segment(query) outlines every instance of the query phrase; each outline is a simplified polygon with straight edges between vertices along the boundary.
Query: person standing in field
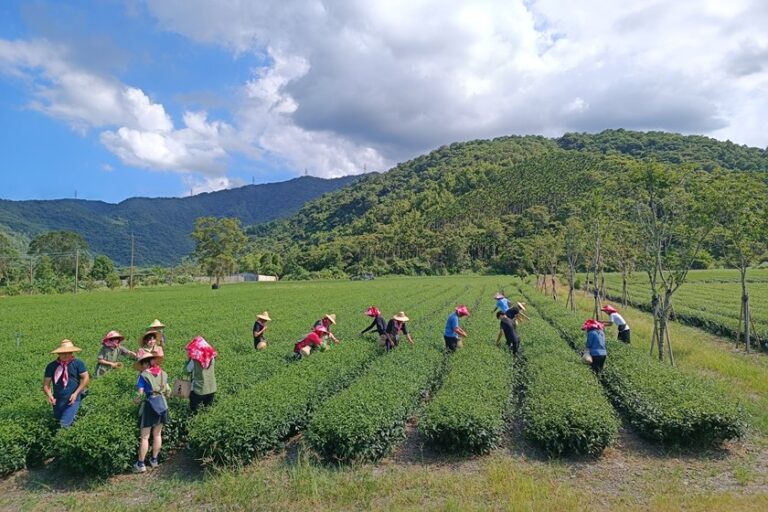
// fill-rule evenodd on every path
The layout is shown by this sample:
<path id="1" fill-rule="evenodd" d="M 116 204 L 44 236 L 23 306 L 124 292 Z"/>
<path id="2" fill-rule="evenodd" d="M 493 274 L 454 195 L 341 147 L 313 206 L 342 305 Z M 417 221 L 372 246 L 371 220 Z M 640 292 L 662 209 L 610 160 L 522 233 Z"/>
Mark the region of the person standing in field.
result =
<path id="1" fill-rule="evenodd" d="M 517 314 L 511 317 L 509 316 L 508 311 L 504 313 L 499 310 L 496 314 L 497 318 L 500 322 L 500 330 L 497 337 L 496 345 L 499 346 L 502 334 L 505 338 L 507 346 L 514 356 L 518 355 L 520 344 L 520 339 L 516 330 Z"/>
<path id="2" fill-rule="evenodd" d="M 107 333 L 102 340 L 102 346 L 97 357 L 97 364 L 95 374 L 96 379 L 102 376 L 112 369 L 122 368 L 123 364 L 119 361 L 120 357 L 128 356 L 135 358 L 136 354 L 121 345 L 125 337 L 117 331 L 114 330 Z"/>
<path id="3" fill-rule="evenodd" d="M 336 324 L 336 314 L 326 314 L 319 320 L 314 323 L 313 328 L 320 326 L 323 326 L 326 330 L 327 336 L 331 338 L 335 344 L 339 343 L 339 340 L 335 337 L 331 331 L 332 326 Z"/>
<path id="4" fill-rule="evenodd" d="M 630 343 L 630 328 L 625 320 L 613 306 L 605 305 L 600 309 L 609 315 L 611 322 L 617 326 L 618 330 L 618 340 L 628 344 Z"/>
<path id="5" fill-rule="evenodd" d="M 186 347 L 188 358 L 183 370 L 184 380 L 191 380 L 190 405 L 191 412 L 195 414 L 200 406 L 208 407 L 213 404 L 217 388 L 214 365 L 217 354 L 214 348 L 201 336 L 195 336 Z"/>
<path id="6" fill-rule="evenodd" d="M 159 464 L 158 457 L 162 444 L 162 428 L 168 421 L 168 406 L 166 398 L 171 392 L 167 374 L 160 367 L 164 358 L 163 347 L 156 347 L 155 351 L 140 349 L 137 354 L 137 360 L 133 367 L 139 372 L 137 384 L 137 392 L 133 403 L 140 404 L 139 413 L 140 440 L 137 460 L 133 467 L 134 472 L 141 473 L 146 471 L 145 459 L 149 448 L 149 439 L 152 435 L 152 454 L 149 460 L 150 466 L 154 468 Z"/>
<path id="7" fill-rule="evenodd" d="M 319 325 L 314 327 L 313 331 L 308 334 L 301 340 L 294 345 L 294 356 L 296 359 L 300 359 L 309 355 L 312 347 L 320 347 L 323 341 L 322 338 L 329 333 L 323 325 Z"/>
<path id="8" fill-rule="evenodd" d="M 602 373 L 607 356 L 606 342 L 603 324 L 591 318 L 586 320 L 581 329 L 586 331 L 586 349 L 589 353 L 592 359 L 591 368 L 597 374 Z"/>
<path id="9" fill-rule="evenodd" d="M 468 316 L 470 315 L 468 308 L 464 305 L 460 305 L 456 307 L 454 312 L 448 317 L 444 332 L 444 339 L 447 350 L 454 352 L 458 347 L 460 337 L 464 338 L 468 335 L 460 326 L 460 318 Z"/>
<path id="10" fill-rule="evenodd" d="M 156 347 L 164 348 L 162 342 L 162 333 L 158 331 L 152 330 L 147 330 L 142 336 L 139 340 L 139 348 L 149 351 L 153 351 Z"/>
<path id="11" fill-rule="evenodd" d="M 360 333 L 361 335 L 374 329 L 375 329 L 379 337 L 379 344 L 382 346 L 386 346 L 387 340 L 386 331 L 387 327 L 387 323 L 381 313 L 376 306 L 372 306 L 364 313 L 368 316 L 373 318 L 372 323 Z"/>
<path id="12" fill-rule="evenodd" d="M 253 328 L 253 340 L 255 349 L 260 349 L 259 344 L 264 342 L 266 345 L 266 341 L 264 338 L 264 334 L 267 329 L 267 324 L 271 319 L 267 311 L 263 311 L 265 312 L 258 314 L 255 322 Z M 263 344 L 261 348 L 265 347 Z"/>
<path id="13" fill-rule="evenodd" d="M 164 331 L 166 326 L 158 319 L 156 319 L 148 326 L 147 331 L 154 331 L 158 333 L 158 340 L 164 349 L 166 345 L 166 337 Z"/>
<path id="14" fill-rule="evenodd" d="M 510 306 L 509 301 L 503 293 L 496 293 L 495 297 L 496 301 L 496 304 L 494 309 L 494 313 L 498 311 L 502 313 L 506 313 Z"/>
<path id="15" fill-rule="evenodd" d="M 76 358 L 74 354 L 81 351 L 72 341 L 65 339 L 60 342 L 60 346 L 50 353 L 57 355 L 57 359 L 47 365 L 44 372 L 43 389 L 49 403 L 53 408 L 54 418 L 59 421 L 61 428 L 68 428 L 74 422 L 83 397 L 83 393 L 89 382 L 89 375 L 84 362 Z"/>
<path id="16" fill-rule="evenodd" d="M 391 350 L 399 344 L 399 340 L 401 333 L 406 335 L 407 339 L 410 344 L 413 344 L 413 340 L 407 329 L 406 323 L 409 319 L 402 310 L 388 322 L 385 332 L 386 336 L 386 341 L 385 346 L 387 351 Z"/>

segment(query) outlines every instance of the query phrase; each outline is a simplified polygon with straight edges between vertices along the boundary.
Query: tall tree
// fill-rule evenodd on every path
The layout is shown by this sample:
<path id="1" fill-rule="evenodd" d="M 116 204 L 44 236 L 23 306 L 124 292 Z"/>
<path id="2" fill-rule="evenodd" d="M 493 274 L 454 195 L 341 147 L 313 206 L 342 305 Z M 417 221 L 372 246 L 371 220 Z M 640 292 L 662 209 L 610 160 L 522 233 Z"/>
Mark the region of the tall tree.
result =
<path id="1" fill-rule="evenodd" d="M 19 253 L 14 246 L 10 237 L 1 232 L 0 233 L 0 285 L 7 284 L 19 269 L 20 265 Z"/>
<path id="2" fill-rule="evenodd" d="M 579 265 L 583 259 L 586 246 L 586 230 L 582 221 L 578 216 L 572 215 L 567 218 L 563 232 L 563 239 L 564 251 L 567 267 L 568 295 L 566 306 L 575 311 L 575 305 L 574 294 L 576 273 Z"/>
<path id="3" fill-rule="evenodd" d="M 727 191 L 727 195 L 731 200 L 723 201 L 719 209 L 721 227 L 718 231 L 718 240 L 722 244 L 727 262 L 739 269 L 742 289 L 740 319 L 743 328 L 746 350 L 750 351 L 751 335 L 751 313 L 747 280 L 747 270 L 768 248 L 766 240 L 768 236 L 768 206 L 766 202 L 768 195 L 768 188 L 762 176 L 746 175 L 742 173 L 718 173 L 717 177 L 722 189 Z"/>
<path id="4" fill-rule="evenodd" d="M 706 172 L 693 170 L 689 167 L 663 165 L 653 162 L 638 165 L 633 175 L 630 193 L 635 202 L 634 215 L 639 228 L 642 251 L 640 262 L 648 276 L 651 288 L 654 319 L 654 333 L 651 343 L 657 345 L 660 362 L 664 360 L 665 342 L 669 341 L 668 324 L 672 310 L 672 297 L 685 282 L 689 272 L 702 247 L 716 225 L 716 210 L 719 205 L 717 190 L 710 175 Z M 671 363 L 675 364 L 671 346 L 667 343 Z"/>
<path id="5" fill-rule="evenodd" d="M 49 256 L 55 274 L 60 275 L 74 276 L 76 264 L 81 275 L 85 274 L 89 266 L 89 259 L 88 255 L 89 247 L 83 236 L 78 233 L 66 231 L 51 231 L 36 236 L 29 244 L 28 254 L 36 256 Z"/>
<path id="6" fill-rule="evenodd" d="M 200 217 L 196 220 L 194 229 L 191 236 L 196 242 L 194 254 L 207 274 L 216 279 L 216 284 L 219 285 L 221 277 L 234 272 L 239 257 L 246 247 L 247 238 L 241 227 L 240 220 L 235 218 Z"/>
<path id="7" fill-rule="evenodd" d="M 91 277 L 96 280 L 106 280 L 109 275 L 115 272 L 114 263 L 107 255 L 99 255 L 94 260 L 91 272 Z"/>

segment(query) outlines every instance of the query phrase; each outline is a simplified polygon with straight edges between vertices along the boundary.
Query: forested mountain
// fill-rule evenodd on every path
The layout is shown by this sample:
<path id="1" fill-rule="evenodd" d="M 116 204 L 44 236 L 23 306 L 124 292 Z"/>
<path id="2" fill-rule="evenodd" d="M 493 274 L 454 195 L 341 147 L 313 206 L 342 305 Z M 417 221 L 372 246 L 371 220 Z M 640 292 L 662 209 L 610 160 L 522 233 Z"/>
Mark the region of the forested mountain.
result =
<path id="1" fill-rule="evenodd" d="M 557 140 L 534 136 L 516 136 L 451 144 L 399 165 L 385 174 L 369 176 L 350 186 L 304 206 L 296 215 L 270 224 L 250 227 L 249 232 L 260 249 L 280 252 L 286 274 L 300 276 L 312 271 L 338 274 L 371 271 L 377 273 L 430 274 L 470 270 L 505 272 L 532 271 L 534 252 L 546 251 L 537 235 L 549 231 L 562 237 L 563 229 L 549 230 L 553 225 L 564 226 L 569 217 L 579 217 L 591 203 L 604 210 L 605 222 L 627 219 L 629 183 L 638 169 L 650 161 L 707 174 L 716 169 L 751 171 L 750 176 L 764 178 L 768 169 L 767 151 L 701 137 L 655 132 L 647 133 L 611 130 L 596 134 L 567 134 Z"/>
<path id="2" fill-rule="evenodd" d="M 173 264 L 192 251 L 194 244 L 190 236 L 196 218 L 203 216 L 237 217 L 246 225 L 274 220 L 292 214 L 308 201 L 354 182 L 359 175 L 334 179 L 324 179 L 312 177 L 302 177 L 284 182 L 248 186 L 182 198 L 131 198 L 117 204 L 75 199 L 18 201 L 0 200 L 0 230 L 29 237 L 45 231 L 62 230 L 78 232 L 84 236 L 94 254 L 106 254 L 120 264 L 129 264 L 131 233 L 135 234 L 136 263 L 140 265 Z"/>

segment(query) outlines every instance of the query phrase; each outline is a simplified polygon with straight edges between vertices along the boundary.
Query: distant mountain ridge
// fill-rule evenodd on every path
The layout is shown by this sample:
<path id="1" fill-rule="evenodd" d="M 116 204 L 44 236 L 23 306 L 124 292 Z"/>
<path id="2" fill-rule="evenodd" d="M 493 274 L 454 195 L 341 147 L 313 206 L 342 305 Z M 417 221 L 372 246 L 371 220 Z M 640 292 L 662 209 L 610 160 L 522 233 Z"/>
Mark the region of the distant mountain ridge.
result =
<path id="1" fill-rule="evenodd" d="M 135 233 L 136 265 L 173 264 L 192 251 L 195 245 L 189 236 L 196 218 L 203 216 L 234 217 L 240 218 L 244 226 L 275 220 L 295 213 L 307 202 L 348 185 L 360 179 L 360 175 L 331 179 L 301 177 L 283 182 L 247 186 L 181 198 L 130 198 L 116 204 L 99 201 L 73 199 L 12 201 L 0 199 L 0 229 L 31 238 L 42 231 L 65 230 L 82 233 L 94 254 L 106 254 L 118 263 L 124 265 L 130 262 L 130 234 Z"/>

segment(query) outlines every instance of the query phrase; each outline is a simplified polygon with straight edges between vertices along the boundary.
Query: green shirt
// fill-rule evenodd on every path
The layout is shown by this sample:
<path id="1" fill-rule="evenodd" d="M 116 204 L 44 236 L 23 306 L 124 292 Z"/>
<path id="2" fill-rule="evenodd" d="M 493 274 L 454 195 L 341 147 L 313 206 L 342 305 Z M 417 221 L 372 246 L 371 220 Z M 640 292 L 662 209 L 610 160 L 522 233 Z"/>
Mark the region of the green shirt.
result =
<path id="1" fill-rule="evenodd" d="M 188 380 L 191 375 L 192 387 L 192 391 L 199 396 L 211 394 L 217 392 L 217 387 L 214 368 L 215 364 L 215 359 L 213 359 L 208 368 L 204 369 L 198 361 L 189 360 L 184 370 Z"/>
<path id="2" fill-rule="evenodd" d="M 97 360 L 103 360 L 111 362 L 117 362 L 120 356 L 125 354 L 129 351 L 121 346 L 113 348 L 102 346 L 97 356 Z M 99 377 L 103 375 L 113 367 L 101 364 L 97 364 L 95 376 Z"/>

